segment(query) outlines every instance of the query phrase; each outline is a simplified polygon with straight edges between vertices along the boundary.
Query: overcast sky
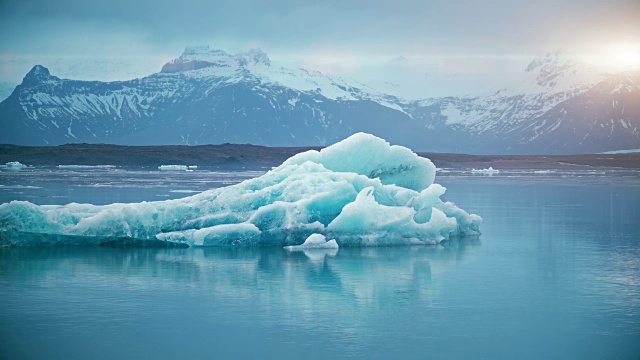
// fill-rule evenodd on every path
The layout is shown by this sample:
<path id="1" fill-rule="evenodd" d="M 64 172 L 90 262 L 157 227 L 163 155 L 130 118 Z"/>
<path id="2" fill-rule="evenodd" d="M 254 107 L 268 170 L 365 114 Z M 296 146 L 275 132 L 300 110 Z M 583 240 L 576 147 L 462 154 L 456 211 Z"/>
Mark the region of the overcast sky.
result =
<path id="1" fill-rule="evenodd" d="M 187 44 L 206 44 L 232 52 L 259 46 L 273 57 L 308 56 L 315 54 L 331 54 L 336 57 L 433 56 L 535 57 L 558 49 L 581 54 L 599 53 L 612 43 L 638 44 L 640 40 L 640 0 L 545 0 L 529 1 L 507 0 L 439 0 L 433 1 L 411 0 L 377 1 L 320 0 L 304 1 L 282 0 L 262 1 L 254 0 L 213 1 L 117 0 L 104 1 L 57 0 L 0 0 L 0 52 L 4 57 L 63 56 L 146 56 L 158 58 L 177 57 Z"/>

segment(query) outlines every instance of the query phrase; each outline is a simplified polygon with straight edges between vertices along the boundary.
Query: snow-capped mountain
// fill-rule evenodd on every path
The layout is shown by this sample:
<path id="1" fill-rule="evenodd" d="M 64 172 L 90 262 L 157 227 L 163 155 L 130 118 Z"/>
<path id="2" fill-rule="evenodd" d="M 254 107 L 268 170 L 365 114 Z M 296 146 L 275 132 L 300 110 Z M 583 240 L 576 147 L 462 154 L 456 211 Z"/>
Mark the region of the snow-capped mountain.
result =
<path id="1" fill-rule="evenodd" d="M 332 143 L 358 131 L 369 131 L 383 134 L 393 132 L 400 138 L 400 129 L 419 129 L 419 125 L 403 111 L 394 97 L 362 90 L 340 79 L 334 79 L 319 72 L 302 69 L 290 69 L 273 65 L 265 54 L 257 50 L 239 55 L 205 48 L 187 48 L 183 56 L 166 64 L 161 72 L 147 77 L 121 82 L 92 82 L 61 79 L 51 75 L 45 67 L 35 65 L 10 97 L 0 104 L 0 119 L 5 130 L 0 135 L 0 142 L 35 145 L 74 142 L 104 142 L 124 144 L 196 144 L 234 142 L 273 145 L 307 145 Z M 402 143 L 415 144 L 416 136 L 403 137 Z"/>
<path id="2" fill-rule="evenodd" d="M 231 142 L 282 146 L 295 145 L 326 145 L 357 131 L 367 131 L 418 150 L 485 153 L 567 153 L 596 152 L 640 147 L 640 93 L 636 84 L 640 84 L 637 74 L 605 74 L 557 54 L 550 54 L 533 62 L 522 71 L 516 83 L 484 96 L 446 96 L 415 100 L 404 95 L 408 93 L 401 81 L 389 88 L 378 87 L 300 67 L 286 66 L 273 61 L 262 51 L 256 50 L 234 54 L 206 47 L 188 47 L 180 57 L 165 64 L 159 73 L 127 81 L 106 82 L 59 79 L 42 66 L 35 66 L 10 96 L 0 104 L 1 142 L 34 145 L 75 142 L 133 144 L 198 144 Z"/>
<path id="3" fill-rule="evenodd" d="M 597 151 L 601 148 L 615 148 L 615 142 L 631 146 L 640 142 L 637 130 L 640 126 L 640 95 L 633 84 L 638 74 L 607 74 L 556 53 L 533 61 L 526 68 L 518 83 L 487 96 L 473 97 L 450 97 L 427 99 L 414 102 L 411 114 L 422 119 L 429 128 L 439 131 L 451 130 L 459 136 L 441 145 L 446 151 L 461 152 L 552 153 L 581 153 Z M 601 110 L 594 114 L 595 102 L 610 104 L 624 104 L 627 113 L 617 113 L 612 110 Z M 609 135 L 605 137 L 595 134 L 605 127 L 611 130 Z M 622 95 L 620 89 L 629 92 Z M 566 127 L 573 130 L 560 131 Z M 589 136 L 595 141 L 586 141 Z"/>
<path id="4" fill-rule="evenodd" d="M 569 100 L 559 103 L 543 114 L 530 121 L 523 122 L 503 135 L 505 142 L 514 142 L 519 146 L 526 149 L 535 148 L 542 152 L 572 152 L 576 149 L 586 148 L 593 152 L 602 152 L 610 150 L 616 146 L 625 149 L 637 148 L 640 137 L 640 72 L 613 75 L 598 83 L 594 86 L 574 96 Z"/>
<path id="5" fill-rule="evenodd" d="M 471 133 L 481 133 L 489 131 L 505 131 L 527 120 L 540 116 L 558 104 L 571 98 L 587 90 L 604 79 L 605 75 L 599 73 L 594 69 L 580 64 L 573 60 L 564 59 L 558 54 L 549 54 L 544 58 L 535 60 L 528 65 L 524 73 L 515 84 L 508 88 L 501 89 L 490 95 L 479 97 L 450 97 L 422 100 L 418 102 L 418 106 L 429 106 L 436 103 L 440 104 L 441 112 L 446 118 L 445 123 L 449 125 L 457 125 L 465 127 Z"/>

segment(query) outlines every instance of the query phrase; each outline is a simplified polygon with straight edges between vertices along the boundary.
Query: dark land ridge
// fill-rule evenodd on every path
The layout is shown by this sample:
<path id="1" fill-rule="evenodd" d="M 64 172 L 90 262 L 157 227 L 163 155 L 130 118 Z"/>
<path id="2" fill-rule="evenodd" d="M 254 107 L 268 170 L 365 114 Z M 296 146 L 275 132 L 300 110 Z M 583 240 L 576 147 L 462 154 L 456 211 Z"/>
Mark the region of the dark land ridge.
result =
<path id="1" fill-rule="evenodd" d="M 211 166 L 275 166 L 297 153 L 311 149 L 321 149 L 321 147 L 269 147 L 243 144 L 200 145 L 196 146 L 178 145 L 154 146 L 128 146 L 105 144 L 70 144 L 55 146 L 24 146 L 0 144 L 0 165 L 15 160 L 27 165 L 102 165 L 135 166 L 186 165 Z M 640 169 L 640 153 L 616 154 L 546 155 L 475 155 L 444 153 L 417 152 L 419 155 L 431 159 L 438 168 L 486 168 L 519 169 L 608 168 Z"/>

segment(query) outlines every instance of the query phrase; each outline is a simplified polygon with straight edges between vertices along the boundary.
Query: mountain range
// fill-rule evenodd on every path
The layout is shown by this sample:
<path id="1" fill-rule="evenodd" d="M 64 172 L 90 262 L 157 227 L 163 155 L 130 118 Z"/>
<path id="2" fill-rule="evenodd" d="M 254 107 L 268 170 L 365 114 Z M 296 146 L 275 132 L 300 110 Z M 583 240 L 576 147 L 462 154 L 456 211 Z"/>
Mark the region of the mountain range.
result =
<path id="1" fill-rule="evenodd" d="M 187 47 L 181 56 L 165 64 L 160 72 L 133 80 L 108 82 L 61 79 L 53 75 L 43 66 L 35 65 L 8 97 L 0 103 L 0 142 L 22 145 L 54 145 L 68 143 L 108 143 L 128 145 L 245 143 L 274 146 L 322 146 L 330 144 L 358 131 L 366 131 L 420 151 L 510 154 L 550 154 L 595 153 L 615 150 L 640 148 L 640 72 L 606 73 L 554 52 L 531 62 L 511 84 L 486 94 L 428 96 L 429 88 L 436 85 L 428 76 L 403 83 L 409 76 L 398 76 L 385 83 L 360 81 L 298 66 L 288 66 L 272 62 L 265 52 L 254 50 L 233 54 L 205 47 Z"/>

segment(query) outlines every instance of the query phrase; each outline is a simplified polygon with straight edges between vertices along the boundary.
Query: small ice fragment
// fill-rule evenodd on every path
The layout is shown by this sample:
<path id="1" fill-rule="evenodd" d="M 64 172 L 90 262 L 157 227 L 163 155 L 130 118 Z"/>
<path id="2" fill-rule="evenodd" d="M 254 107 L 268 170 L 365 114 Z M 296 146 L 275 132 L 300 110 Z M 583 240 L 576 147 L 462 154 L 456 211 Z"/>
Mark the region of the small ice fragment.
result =
<path id="1" fill-rule="evenodd" d="M 486 169 L 476 169 L 474 168 L 470 171 L 473 173 L 492 174 L 496 174 L 500 172 L 500 171 L 491 167 L 490 167 Z"/>
<path id="2" fill-rule="evenodd" d="M 159 170 L 166 171 L 184 171 L 188 170 L 188 167 L 185 165 L 162 165 L 158 167 Z"/>
<path id="3" fill-rule="evenodd" d="M 27 166 L 17 161 L 13 161 L 15 162 L 7 162 L 5 166 L 8 169 L 19 170 L 27 167 Z"/>
<path id="4" fill-rule="evenodd" d="M 335 240 L 331 240 L 327 241 L 325 236 L 321 234 L 314 233 L 305 240 L 303 244 L 299 245 L 285 246 L 284 249 L 291 251 L 295 251 L 311 249 L 335 249 L 340 248 Z"/>

